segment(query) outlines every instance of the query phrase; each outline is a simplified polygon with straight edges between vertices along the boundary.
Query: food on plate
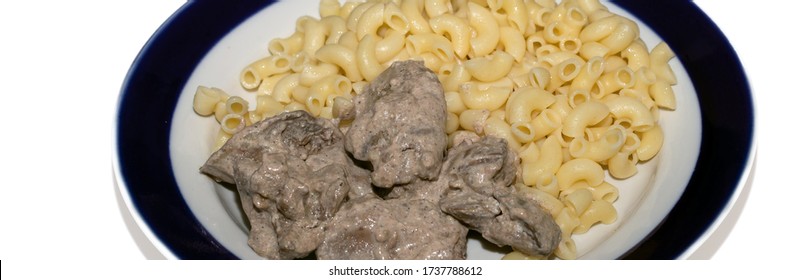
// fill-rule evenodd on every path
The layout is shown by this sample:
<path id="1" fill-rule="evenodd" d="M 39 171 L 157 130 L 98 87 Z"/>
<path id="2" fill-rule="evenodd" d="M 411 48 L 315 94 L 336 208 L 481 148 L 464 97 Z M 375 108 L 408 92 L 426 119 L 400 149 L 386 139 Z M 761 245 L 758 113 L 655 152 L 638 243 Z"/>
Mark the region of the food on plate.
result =
<path id="1" fill-rule="evenodd" d="M 407 184 L 417 179 L 435 180 L 438 176 L 446 148 L 447 136 L 445 132 L 446 116 L 446 105 L 442 86 L 436 75 L 417 61 L 396 62 L 365 88 L 363 93 L 354 97 L 353 107 L 344 110 L 354 110 L 352 122 L 346 133 L 346 148 L 357 160 L 370 161 L 373 167 L 372 181 L 377 187 L 389 188 L 395 185 Z"/>
<path id="2" fill-rule="evenodd" d="M 413 178 L 399 186 L 386 186 L 404 190 L 383 199 L 372 190 L 373 175 L 354 165 L 347 152 L 357 153 L 333 122 L 323 118 L 316 118 L 303 111 L 286 112 L 242 129 L 213 154 L 201 168 L 201 172 L 223 182 L 235 184 L 250 225 L 249 245 L 260 255 L 272 259 L 303 258 L 314 252 L 320 259 L 465 259 L 467 226 L 482 233 L 485 238 L 500 246 L 508 245 L 529 255 L 549 255 L 559 242 L 560 230 L 544 208 L 532 203 L 512 186 L 517 172 L 515 155 L 503 140 L 490 137 L 465 142 L 450 149 L 448 159 L 443 167 L 446 145 L 442 122 L 425 123 L 412 130 L 414 120 L 436 117 L 435 111 L 412 109 L 406 106 L 391 106 L 391 99 L 409 103 L 406 99 L 419 97 L 419 93 L 428 95 L 427 109 L 432 104 L 443 110 L 442 90 L 438 82 L 426 82 L 437 78 L 418 61 L 395 62 L 371 83 L 369 95 L 376 98 L 356 98 L 356 118 L 346 133 L 363 133 L 383 144 L 386 158 L 400 159 L 403 166 L 421 163 L 425 157 L 435 157 L 437 175 L 431 178 Z M 395 137 L 404 137 L 402 141 L 391 141 L 380 128 L 394 128 Z M 395 117 L 378 119 L 366 112 L 367 108 L 380 108 L 379 113 Z M 374 145 L 360 145 L 361 149 L 371 150 Z M 372 160 L 372 170 L 377 170 L 377 163 Z M 433 130 L 443 134 L 436 138 Z M 436 148 L 423 149 L 413 145 Z"/>
<path id="3" fill-rule="evenodd" d="M 534 256 L 549 256 L 556 248 L 560 241 L 561 232 L 550 213 L 525 195 L 517 191 L 517 187 L 513 186 L 517 169 L 517 156 L 510 150 L 503 139 L 487 136 L 477 141 L 465 141 L 454 147 L 448 153 L 448 159 L 442 175 L 447 177 L 449 189 L 439 202 L 442 210 L 476 231 L 480 232 L 485 239 L 499 246 L 509 245 L 515 250 Z"/>
<path id="4" fill-rule="evenodd" d="M 369 196 L 365 199 L 349 202 L 336 215 L 327 226 L 326 236 L 316 253 L 318 259 L 380 260 L 395 259 L 452 260 L 465 259 L 467 255 L 467 228 L 459 222 L 441 211 L 437 205 L 425 199 L 411 198 L 384 199 Z"/>
<path id="5" fill-rule="evenodd" d="M 250 224 L 248 244 L 261 256 L 273 259 L 288 259 L 305 257 L 314 251 L 324 238 L 326 224 L 338 211 L 346 201 L 372 193 L 368 172 L 354 165 L 343 149 L 343 134 L 328 120 L 315 118 L 303 111 L 295 111 L 276 116 L 245 128 L 234 135 L 223 147 L 212 154 L 200 171 L 222 182 L 236 185 L 242 206 Z"/>
<path id="6" fill-rule="evenodd" d="M 436 203 L 445 212 L 486 236 L 499 230 L 519 232 L 550 220 L 542 214 L 512 213 L 502 208 L 531 204 L 542 207 L 559 228 L 559 242 L 546 235 L 517 240 L 493 237 L 490 242 L 512 246 L 516 251 L 503 257 L 509 259 L 552 258 L 575 259 L 579 253 L 573 236 L 586 233 L 599 224 L 610 224 L 622 219 L 614 204 L 620 197 L 619 188 L 611 184 L 636 175 L 638 164 L 654 159 L 664 142 L 658 119 L 662 110 L 676 110 L 676 95 L 671 87 L 678 82 L 668 62 L 676 56 L 664 41 L 650 47 L 641 38 L 637 22 L 610 11 L 597 0 L 449 0 L 353 1 L 321 0 L 318 12 L 320 17 L 300 16 L 288 37 L 268 38 L 267 55 L 246 66 L 237 79 L 244 93 L 227 92 L 215 87 L 199 86 L 192 107 L 201 116 L 214 116 L 220 125 L 213 147 L 215 151 L 243 130 L 280 114 L 302 110 L 315 117 L 329 119 L 339 132 L 345 133 L 345 147 L 356 160 L 369 161 L 373 189 L 386 188 L 385 199 L 413 199 L 412 194 Z M 434 200 L 446 191 L 440 183 L 446 175 L 441 170 L 445 152 L 487 138 L 501 138 L 515 158 L 516 177 L 503 194 L 465 185 L 451 190 L 472 199 L 469 204 L 489 205 L 479 210 L 499 209 L 513 220 L 479 222 L 469 218 L 461 199 L 443 206 Z M 435 80 L 421 74 L 401 81 L 398 94 L 382 95 L 375 81 L 398 62 L 418 60 L 436 76 Z M 429 90 L 415 94 L 405 93 L 416 84 L 431 85 Z M 412 191 L 423 184 L 437 191 L 424 193 Z M 387 203 L 367 201 L 362 207 L 373 208 Z M 549 244 L 557 244 L 550 256 L 543 254 Z M 520 243 L 531 239 L 542 242 L 524 246 Z M 395 128 L 389 121 L 405 118 Z M 363 122 L 362 131 L 351 126 Z"/>

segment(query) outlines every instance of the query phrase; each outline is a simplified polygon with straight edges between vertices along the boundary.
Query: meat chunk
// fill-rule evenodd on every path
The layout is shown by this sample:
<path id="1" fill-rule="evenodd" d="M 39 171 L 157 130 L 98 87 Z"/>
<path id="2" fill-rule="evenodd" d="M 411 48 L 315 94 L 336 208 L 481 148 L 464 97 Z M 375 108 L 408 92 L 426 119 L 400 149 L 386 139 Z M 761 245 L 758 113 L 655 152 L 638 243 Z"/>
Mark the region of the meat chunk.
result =
<path id="1" fill-rule="evenodd" d="M 296 111 L 278 115 L 248 127 L 236 134 L 219 150 L 210 157 L 200 170 L 218 180 L 236 185 L 244 211 L 250 223 L 249 244 L 259 255 L 272 259 L 288 259 L 305 257 L 315 250 L 325 236 L 324 226 L 338 211 L 347 200 L 372 194 L 368 172 L 354 165 L 344 150 L 343 136 L 329 120 L 315 118 L 303 111 Z"/>
<path id="2" fill-rule="evenodd" d="M 436 75 L 418 61 L 402 61 L 394 63 L 377 77 L 364 91 L 354 99 L 355 119 L 346 134 L 346 150 L 359 160 L 370 161 L 373 167 L 372 181 L 377 187 L 389 188 L 397 184 L 407 184 L 417 179 L 434 180 L 438 177 L 443 160 L 447 140 L 445 132 L 446 114 L 446 104 L 442 87 Z"/>
<path id="3" fill-rule="evenodd" d="M 526 254 L 547 256 L 555 249 L 560 241 L 560 230 L 550 214 L 539 205 L 516 190 L 513 184 L 516 176 L 517 168 L 516 154 L 512 153 L 503 139 L 491 137 L 469 138 L 450 149 L 439 178 L 435 181 L 419 181 L 397 187 L 385 195 L 385 199 L 423 199 L 439 205 L 443 211 L 472 229 L 481 233 L 484 238 L 499 246 L 509 246 Z"/>
<path id="4" fill-rule="evenodd" d="M 447 181 L 448 187 L 439 202 L 442 210 L 476 231 L 480 232 L 485 239 L 499 246 L 509 245 L 514 249 L 529 255 L 549 256 L 559 244 L 561 232 L 551 215 L 537 204 L 516 191 L 512 185 L 515 179 L 517 167 L 516 155 L 511 152 L 503 138 L 484 137 L 476 141 L 466 141 L 450 149 L 439 181 Z"/>
<path id="5" fill-rule="evenodd" d="M 466 242 L 467 228 L 451 217 L 441 212 L 435 204 L 423 199 L 395 199 L 385 200 L 371 197 L 367 199 L 352 201 L 331 220 L 327 226 L 327 232 L 323 243 L 316 252 L 318 259 L 380 259 L 424 259 L 428 260 L 451 259 L 466 259 Z"/>

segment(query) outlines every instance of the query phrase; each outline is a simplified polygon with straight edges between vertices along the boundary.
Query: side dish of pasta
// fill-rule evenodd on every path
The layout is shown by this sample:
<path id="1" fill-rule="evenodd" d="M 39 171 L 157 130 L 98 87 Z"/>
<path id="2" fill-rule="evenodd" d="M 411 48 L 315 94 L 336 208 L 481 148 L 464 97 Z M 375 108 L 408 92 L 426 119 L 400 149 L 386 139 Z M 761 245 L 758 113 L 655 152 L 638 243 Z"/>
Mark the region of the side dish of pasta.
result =
<path id="1" fill-rule="evenodd" d="M 211 116 L 221 125 L 213 149 L 218 149 L 235 133 L 247 126 L 286 111 L 304 110 L 317 117 L 335 118 L 367 84 L 395 61 L 418 59 L 438 75 L 444 89 L 447 106 L 446 132 L 450 145 L 458 138 L 471 134 L 503 137 L 521 160 L 516 186 L 550 212 L 562 231 L 562 241 L 551 257 L 574 260 L 579 255 L 573 236 L 587 233 L 594 225 L 614 223 L 619 218 L 614 204 L 622 194 L 605 178 L 625 179 L 636 175 L 638 164 L 654 159 L 664 143 L 663 131 L 658 122 L 660 110 L 676 110 L 676 96 L 672 88 L 677 82 L 669 62 L 675 55 L 665 42 L 650 47 L 639 36 L 638 23 L 612 12 L 597 0 L 461 0 L 380 0 L 358 1 L 320 0 L 318 16 L 300 16 L 287 37 L 268 38 L 267 54 L 233 75 L 245 90 L 254 93 L 255 99 L 249 100 L 214 87 L 199 86 L 193 100 L 193 111 L 202 116 Z M 504 259 L 533 259 L 516 251 L 505 255 Z"/>

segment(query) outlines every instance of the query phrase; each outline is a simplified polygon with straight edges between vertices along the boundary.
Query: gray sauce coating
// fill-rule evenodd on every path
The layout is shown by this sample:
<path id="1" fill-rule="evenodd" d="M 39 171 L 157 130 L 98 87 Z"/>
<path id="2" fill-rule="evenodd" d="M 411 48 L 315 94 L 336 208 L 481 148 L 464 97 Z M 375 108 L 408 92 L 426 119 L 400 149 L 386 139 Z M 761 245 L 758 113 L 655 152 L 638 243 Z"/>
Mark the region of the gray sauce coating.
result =
<path id="1" fill-rule="evenodd" d="M 469 229 L 480 232 L 484 238 L 499 246 L 509 246 L 528 255 L 549 255 L 560 241 L 560 230 L 548 212 L 514 189 L 518 160 L 503 139 L 488 137 L 471 137 L 446 150 L 447 138 L 445 133 L 446 107 L 442 87 L 435 75 L 419 61 L 395 62 L 354 99 L 351 115 L 354 120 L 344 136 L 335 124 L 338 120 L 315 118 L 303 111 L 286 112 L 248 127 L 236 134 L 201 167 L 200 171 L 223 183 L 235 184 L 245 213 L 250 223 L 249 244 L 257 254 L 270 259 L 294 259 L 314 255 L 320 259 L 466 259 L 466 237 Z M 363 169 L 355 165 L 356 161 L 368 161 L 372 170 Z M 374 188 L 385 191 L 378 195 Z"/>
<path id="2" fill-rule="evenodd" d="M 378 187 L 389 188 L 396 184 L 406 184 L 419 179 L 428 180 L 435 180 L 438 176 L 446 147 L 447 137 L 445 131 L 446 117 L 446 105 L 443 88 L 435 74 L 418 61 L 403 61 L 393 63 L 391 67 L 384 71 L 354 100 L 355 110 L 355 119 L 346 134 L 346 150 L 359 160 L 370 161 L 373 166 L 372 181 Z"/>

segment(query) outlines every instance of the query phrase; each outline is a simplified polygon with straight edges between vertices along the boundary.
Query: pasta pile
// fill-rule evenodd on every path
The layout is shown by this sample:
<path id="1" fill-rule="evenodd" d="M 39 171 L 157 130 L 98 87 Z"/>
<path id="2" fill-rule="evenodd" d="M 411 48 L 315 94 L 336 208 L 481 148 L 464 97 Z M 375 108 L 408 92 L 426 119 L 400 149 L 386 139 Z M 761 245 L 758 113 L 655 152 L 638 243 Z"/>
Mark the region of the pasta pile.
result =
<path id="1" fill-rule="evenodd" d="M 194 111 L 203 116 L 214 115 L 221 128 L 214 148 L 218 148 L 234 133 L 246 126 L 285 111 L 305 110 L 315 116 L 334 118 L 351 103 L 352 97 L 394 61 L 418 59 L 437 74 L 445 90 L 448 113 L 446 130 L 451 144 L 456 140 L 475 135 L 492 135 L 504 138 L 519 155 L 521 164 L 517 187 L 550 211 L 563 232 L 563 240 L 554 254 L 559 259 L 575 259 L 578 251 L 571 235 L 586 233 L 593 225 L 614 223 L 618 216 L 613 204 L 619 197 L 617 188 L 605 181 L 606 173 L 619 180 L 637 174 L 636 165 L 655 157 L 663 143 L 662 131 L 658 124 L 659 109 L 675 110 L 675 98 L 672 87 L 677 81 L 668 62 L 675 55 L 664 42 L 649 50 L 640 38 L 638 25 L 630 19 L 612 13 L 597 0 L 485 0 L 402 0 L 341 3 L 337 0 L 320 0 L 320 19 L 304 15 L 297 20 L 294 32 L 288 37 L 272 39 L 268 45 L 269 55 L 245 67 L 239 78 L 243 88 L 256 93 L 255 109 L 250 111 L 248 101 L 211 87 L 200 86 L 194 97 Z M 534 258 L 514 251 L 503 258 L 509 259 Z"/>

